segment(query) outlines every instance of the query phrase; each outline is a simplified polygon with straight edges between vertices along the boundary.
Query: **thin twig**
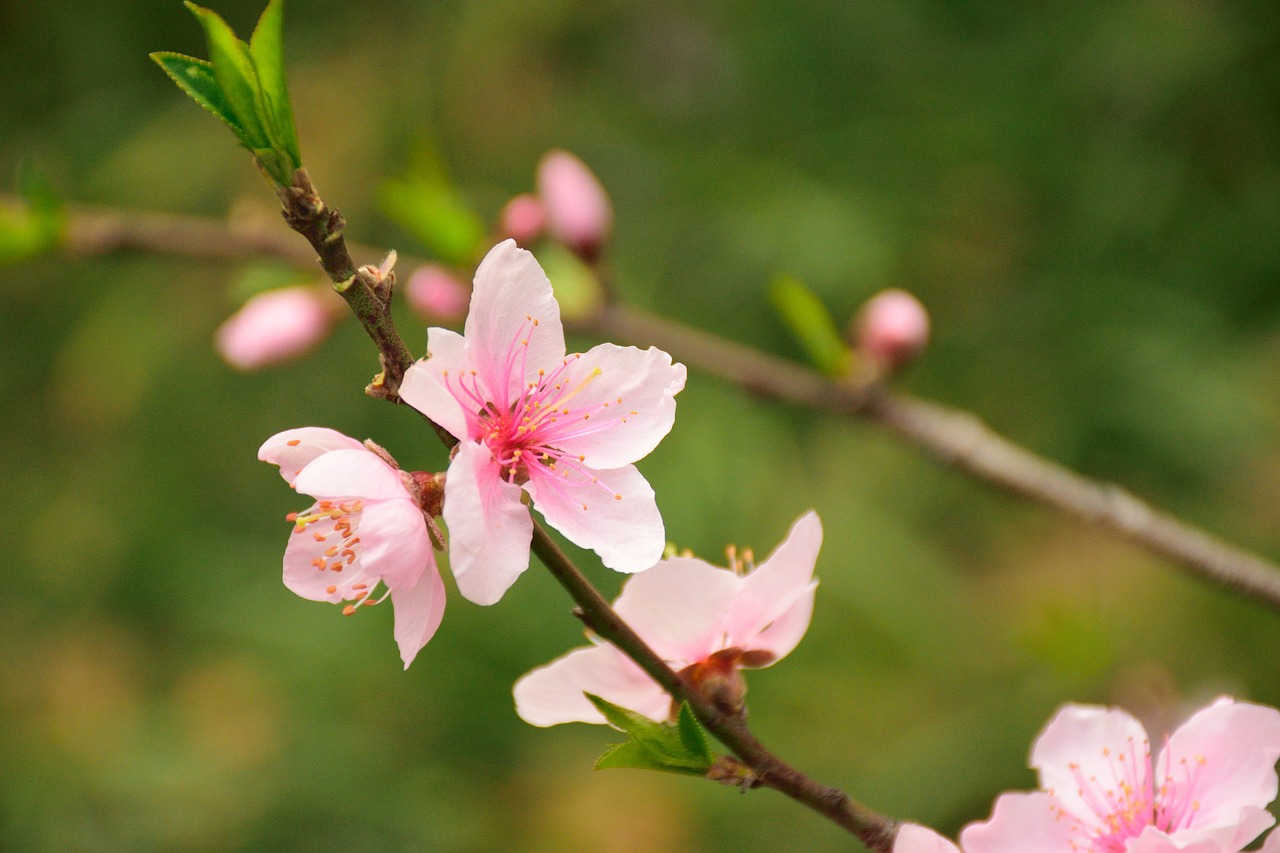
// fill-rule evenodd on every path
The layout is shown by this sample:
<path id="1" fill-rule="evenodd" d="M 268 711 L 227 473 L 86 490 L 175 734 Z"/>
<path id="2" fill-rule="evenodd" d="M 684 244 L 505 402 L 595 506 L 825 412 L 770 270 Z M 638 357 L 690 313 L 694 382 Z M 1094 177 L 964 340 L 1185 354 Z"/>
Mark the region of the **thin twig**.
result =
<path id="1" fill-rule="evenodd" d="M 1280 608 L 1280 565 L 1155 508 L 1120 487 L 1090 479 L 1027 450 L 992 430 L 973 415 L 905 394 L 838 383 L 808 368 L 651 314 L 614 304 L 578 328 L 607 338 L 659 346 L 690 367 L 720 377 L 759 394 L 821 410 L 874 421 L 948 465 L 1005 490 L 1042 503 L 1088 523 L 1095 524 L 1177 564 L 1195 576 Z M 68 215 L 65 247 L 74 254 L 94 254 L 133 249 L 219 259 L 266 255 L 292 262 L 310 262 L 315 258 L 286 235 L 258 227 L 233 227 L 217 220 L 161 214 L 73 208 Z"/>

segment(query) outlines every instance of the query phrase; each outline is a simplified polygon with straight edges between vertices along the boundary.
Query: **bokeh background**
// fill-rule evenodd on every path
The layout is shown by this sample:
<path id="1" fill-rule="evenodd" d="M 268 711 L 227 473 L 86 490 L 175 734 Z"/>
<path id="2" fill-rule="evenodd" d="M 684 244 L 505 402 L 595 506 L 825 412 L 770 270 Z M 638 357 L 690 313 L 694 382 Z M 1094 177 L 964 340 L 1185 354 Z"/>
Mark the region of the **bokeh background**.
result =
<path id="1" fill-rule="evenodd" d="M 609 255 L 624 300 L 785 357 L 803 358 L 768 306 L 768 280 L 782 270 L 803 278 L 842 320 L 881 287 L 909 287 L 933 312 L 934 344 L 901 381 L 912 392 L 972 410 L 1018 441 L 1086 473 L 1113 481 L 1264 554 L 1280 555 L 1280 8 L 1273 3 L 1143 0 L 1032 5 L 984 2 L 517 2 L 289 0 L 286 49 L 305 163 L 361 242 L 422 255 L 424 248 L 383 210 L 384 183 L 408 173 L 412 151 L 436 150 L 464 199 L 490 221 L 552 146 L 576 151 L 609 187 L 618 217 Z M 312 423 L 379 440 L 409 468 L 442 468 L 445 452 L 411 412 L 364 398 L 373 352 L 355 323 L 346 323 L 308 360 L 256 375 L 233 372 L 214 355 L 211 333 L 255 282 L 282 275 L 278 267 L 131 254 L 82 259 L 51 255 L 7 268 L 0 286 L 0 466 L 6 589 L 0 647 L 0 848 L 18 851 L 835 851 L 857 846 L 831 825 L 770 791 L 739 793 L 697 780 L 589 767 L 614 736 L 602 727 L 525 727 L 511 708 L 513 679 L 582 640 L 565 595 L 536 566 L 496 607 L 478 608 L 452 594 L 441 633 L 403 673 L 384 608 L 349 620 L 280 586 L 279 561 L 297 501 L 254 451 L 274 431 Z M 751 674 L 751 721 L 762 739 L 800 767 L 885 812 L 951 830 L 986 815 L 997 791 L 1033 785 L 1025 755 L 1036 732 L 1063 701 L 1124 703 L 1161 731 L 1219 691 L 1280 705 L 1280 615 L 1192 581 L 1135 548 L 955 474 L 871 426 L 770 403 L 693 372 L 672 435 L 641 467 L 656 489 L 672 540 L 715 558 L 729 541 L 769 551 L 803 510 L 817 508 L 827 528 L 811 634 L 783 665 Z M 21 3 L 0 1 L 0 172 L 34 160 L 67 201 L 207 215 L 274 218 L 272 194 L 224 129 L 183 97 L 145 56 L 158 48 L 205 55 L 200 28 L 176 0 Z M 256 0 L 225 0 L 216 7 L 243 34 L 261 11 Z M 611 595 L 621 580 L 586 557 L 587 572 Z M 404 334 L 420 351 L 424 324 L 405 314 Z"/>

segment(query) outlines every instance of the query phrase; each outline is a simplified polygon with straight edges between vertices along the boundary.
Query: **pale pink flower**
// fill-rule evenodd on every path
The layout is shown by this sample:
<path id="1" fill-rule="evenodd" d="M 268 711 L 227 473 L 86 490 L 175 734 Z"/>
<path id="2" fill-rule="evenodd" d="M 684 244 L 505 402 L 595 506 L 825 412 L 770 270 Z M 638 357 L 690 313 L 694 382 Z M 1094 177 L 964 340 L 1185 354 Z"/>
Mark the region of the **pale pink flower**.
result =
<path id="1" fill-rule="evenodd" d="M 792 652 L 809 626 L 817 583 L 812 576 L 823 537 L 819 516 L 809 511 L 794 524 L 788 536 L 769 558 L 746 574 L 713 566 L 693 557 L 671 557 L 628 580 L 614 607 L 619 616 L 672 668 L 683 673 L 725 711 L 740 711 L 743 689 L 739 667 L 766 667 Z M 605 723 L 603 716 L 584 696 L 585 691 L 659 721 L 668 718 L 672 698 L 619 649 L 593 636 L 594 645 L 580 648 L 522 677 L 513 688 L 518 714 L 528 723 L 542 727 L 569 722 Z"/>
<path id="2" fill-rule="evenodd" d="M 255 295 L 221 325 L 215 334 L 215 346 L 224 360 L 237 369 L 251 371 L 260 369 L 300 357 L 318 345 L 329 333 L 337 316 L 325 294 L 312 287 L 298 286 L 266 291 Z"/>
<path id="3" fill-rule="evenodd" d="M 585 258 L 593 259 L 607 238 L 612 224 L 612 208 L 608 195 L 595 175 L 580 159 L 566 151 L 554 150 L 544 155 L 537 167 L 536 180 L 539 196 L 545 208 L 548 229 L 555 238 Z"/>
<path id="4" fill-rule="evenodd" d="M 450 533 L 451 567 L 461 593 L 478 604 L 493 604 L 528 566 L 533 522 L 522 500 L 522 489 L 549 523 L 578 545 L 597 551 L 606 566 L 626 573 L 647 568 L 660 557 L 666 537 L 652 489 L 632 463 L 651 452 L 672 427 L 676 395 L 684 387 L 686 370 L 660 350 L 602 344 L 583 354 L 566 355 L 560 313 L 547 278 L 531 254 L 507 240 L 493 248 L 477 270 L 464 336 L 439 327 L 428 330 L 428 357 L 411 366 L 399 391 L 403 399 L 460 440 L 447 472 L 443 516 Z"/>
<path id="5" fill-rule="evenodd" d="M 394 612 L 394 636 L 406 669 L 439 627 L 445 604 L 445 593 L 422 509 L 412 489 L 412 479 L 359 442 L 333 430 L 310 427 L 285 431 L 271 437 L 259 448 L 259 459 L 279 466 L 282 476 L 294 489 L 317 499 L 310 508 L 288 516 L 294 526 L 284 557 L 284 584 L 303 598 L 333 603 L 350 602 L 343 610 L 348 616 L 391 595 Z M 377 597 L 379 582 L 386 590 Z"/>
<path id="6" fill-rule="evenodd" d="M 1238 853 L 1276 821 L 1264 808 L 1278 795 L 1275 764 L 1280 754 L 1280 711 L 1223 697 L 1198 712 L 1165 741 L 1154 761 L 1145 729 L 1126 712 L 1093 706 L 1066 705 L 1038 738 L 1030 762 L 1039 772 L 1042 791 L 1001 795 L 988 822 L 968 825 L 960 836 L 964 853 L 1060 853 Z M 955 853 L 956 847 L 928 829 L 907 825 L 900 831 L 893 853 Z M 1280 834 L 1272 833 L 1263 848 L 1268 853 L 1280 852 Z"/>
<path id="7" fill-rule="evenodd" d="M 857 315 L 854 334 L 860 351 L 872 362 L 891 369 L 904 365 L 917 355 L 927 344 L 930 333 L 930 320 L 926 309 L 914 295 L 901 289 L 889 289 L 879 293 L 866 302 Z"/>
<path id="8" fill-rule="evenodd" d="M 466 285 L 456 277 L 452 271 L 439 264 L 429 263 L 416 268 L 409 277 L 404 287 L 406 301 L 417 314 L 426 318 L 451 323 L 458 321 L 465 316 L 470 298 L 470 292 Z"/>
<path id="9" fill-rule="evenodd" d="M 504 207 L 499 217 L 501 230 L 504 235 L 515 239 L 517 243 L 526 246 L 537 240 L 542 234 L 547 225 L 547 210 L 537 196 L 527 193 L 514 196 Z"/>

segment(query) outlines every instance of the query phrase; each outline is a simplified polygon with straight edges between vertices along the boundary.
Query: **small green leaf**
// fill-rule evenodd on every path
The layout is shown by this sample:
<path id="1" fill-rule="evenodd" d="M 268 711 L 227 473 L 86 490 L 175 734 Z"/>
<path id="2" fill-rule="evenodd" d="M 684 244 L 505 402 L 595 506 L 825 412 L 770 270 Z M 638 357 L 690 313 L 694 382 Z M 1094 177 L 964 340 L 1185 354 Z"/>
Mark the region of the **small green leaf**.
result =
<path id="1" fill-rule="evenodd" d="M 465 266 L 473 264 L 482 249 L 485 238 L 485 229 L 479 217 L 449 185 L 443 182 L 430 182 L 417 177 L 385 182 L 380 193 L 383 210 L 395 221 L 410 232 L 433 254 L 446 263 Z"/>
<path id="2" fill-rule="evenodd" d="M 710 750 L 698 724 L 686 707 L 682 714 L 688 713 L 688 721 L 682 721 L 679 726 L 656 722 L 642 715 L 611 703 L 588 692 L 587 697 L 601 712 L 609 723 L 630 735 L 629 741 L 613 746 L 602 755 L 595 765 L 597 769 L 623 767 L 631 767 L 697 775 L 705 775 L 717 758 Z"/>
<path id="3" fill-rule="evenodd" d="M 259 85 L 254 64 L 247 47 L 217 13 L 186 0 L 185 4 L 195 15 L 205 30 L 212 69 L 215 79 L 243 132 L 242 141 L 249 150 L 273 147 L 259 116 Z"/>
<path id="4" fill-rule="evenodd" d="M 682 702 L 677 719 L 677 726 L 682 742 L 687 749 L 690 755 L 698 756 L 705 760 L 708 766 L 715 761 L 715 756 L 711 749 L 705 731 L 696 718 L 687 702 Z"/>
<path id="5" fill-rule="evenodd" d="M 260 89 L 263 122 L 282 154 L 291 161 L 295 169 L 301 165 L 301 161 L 285 76 L 283 49 L 283 0 L 270 0 L 260 18 L 250 39 L 249 50 L 256 71 Z"/>
<path id="6" fill-rule="evenodd" d="M 243 128 L 237 120 L 214 76 L 212 63 L 171 52 L 154 52 L 149 55 L 182 90 L 201 106 L 224 122 L 245 145 L 249 144 Z"/>
<path id="7" fill-rule="evenodd" d="M 585 319 L 594 316 L 604 305 L 604 294 L 599 279 L 595 272 L 574 253 L 559 243 L 547 243 L 537 248 L 537 257 L 553 287 L 556 299 L 560 306 L 562 317 L 569 320 Z"/>
<path id="8" fill-rule="evenodd" d="M 842 376 L 849 371 L 851 357 L 848 348 L 838 331 L 836 324 L 829 311 L 817 295 L 796 278 L 782 274 L 775 279 L 770 289 L 770 297 L 776 310 L 815 366 L 827 375 Z"/>

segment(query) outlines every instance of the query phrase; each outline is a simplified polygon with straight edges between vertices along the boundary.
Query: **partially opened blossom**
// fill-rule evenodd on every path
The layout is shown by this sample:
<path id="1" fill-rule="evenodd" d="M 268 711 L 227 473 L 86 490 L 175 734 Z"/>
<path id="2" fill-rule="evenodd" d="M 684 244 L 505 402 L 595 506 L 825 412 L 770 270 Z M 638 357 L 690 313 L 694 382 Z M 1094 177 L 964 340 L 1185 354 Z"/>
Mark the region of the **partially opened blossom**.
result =
<path id="1" fill-rule="evenodd" d="M 1030 762 L 1039 772 L 1042 791 L 1001 795 L 989 820 L 966 827 L 960 839 L 964 853 L 1015 853 L 1032 850 L 1047 853 L 1239 853 L 1275 822 L 1265 807 L 1278 795 L 1275 764 L 1280 754 L 1280 711 L 1223 697 L 1194 715 L 1166 741 L 1154 757 L 1145 730 L 1124 711 L 1091 706 L 1066 705 L 1038 738 Z M 929 830 L 908 824 L 899 833 L 893 853 L 955 853 L 957 847 Z M 1272 833 L 1262 848 L 1269 853 L 1280 853 L 1280 834 Z"/>
<path id="2" fill-rule="evenodd" d="M 648 454 L 672 428 L 676 395 L 684 386 L 686 369 L 660 350 L 602 344 L 583 354 L 566 355 L 560 312 L 548 280 L 531 254 L 507 240 L 493 248 L 477 270 L 464 336 L 439 327 L 428 330 L 428 356 L 409 368 L 399 392 L 403 399 L 459 439 L 447 473 L 443 515 L 450 532 L 451 567 L 462 595 L 479 604 L 494 604 L 528 565 L 533 522 L 521 497 L 524 492 L 549 523 L 578 545 L 597 551 L 606 566 L 627 573 L 647 568 L 659 560 L 666 536 L 652 489 L 632 463 Z"/>
<path id="3" fill-rule="evenodd" d="M 787 538 L 766 561 L 745 574 L 711 565 L 693 557 L 673 557 L 628 580 L 614 606 L 619 616 L 672 668 L 680 671 L 718 705 L 729 713 L 740 712 L 744 687 L 738 669 L 767 666 L 791 653 L 808 628 L 813 608 L 816 583 L 812 576 L 823 536 L 819 517 L 810 511 L 794 524 Z M 590 693 L 659 721 L 668 718 L 672 698 L 619 649 L 593 637 L 594 645 L 573 650 L 565 656 L 522 677 L 513 688 L 518 714 L 537 727 L 573 722 L 605 723 L 604 718 L 583 693 Z"/>
<path id="4" fill-rule="evenodd" d="M 215 334 L 215 345 L 219 353 L 228 364 L 240 370 L 253 371 L 288 361 L 306 354 L 326 338 L 340 313 L 336 311 L 342 305 L 331 295 L 312 287 L 299 286 L 266 291 L 253 296 L 233 315 L 223 322 Z"/>
<path id="5" fill-rule="evenodd" d="M 259 450 L 258 458 L 279 466 L 282 476 L 294 489 L 317 499 L 308 509 L 287 516 L 294 525 L 284 557 L 284 585 L 304 598 L 332 603 L 351 602 L 342 611 L 349 616 L 390 596 L 394 610 L 394 636 L 406 669 L 435 632 L 442 618 L 446 596 L 414 479 L 359 442 L 327 428 L 299 428 L 273 435 Z"/>
<path id="6" fill-rule="evenodd" d="M 499 227 L 503 235 L 511 237 L 519 244 L 527 246 L 541 237 L 547 225 L 547 211 L 541 200 L 534 194 L 524 193 L 511 198 L 501 212 L 499 218 Z"/>

